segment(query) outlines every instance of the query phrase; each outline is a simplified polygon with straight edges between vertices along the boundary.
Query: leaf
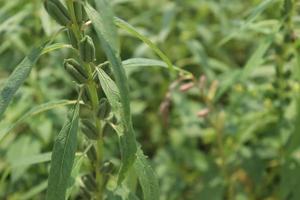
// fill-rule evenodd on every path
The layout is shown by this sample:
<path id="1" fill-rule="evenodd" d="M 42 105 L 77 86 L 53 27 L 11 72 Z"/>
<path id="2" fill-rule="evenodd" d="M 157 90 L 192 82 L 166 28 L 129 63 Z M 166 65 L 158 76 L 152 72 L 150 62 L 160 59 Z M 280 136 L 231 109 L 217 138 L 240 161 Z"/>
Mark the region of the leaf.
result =
<path id="1" fill-rule="evenodd" d="M 66 193 L 71 174 L 72 168 L 74 162 L 77 143 L 77 138 L 79 111 L 79 104 L 78 102 L 70 112 L 64 125 L 62 129 L 58 135 L 55 141 L 51 159 L 51 165 L 50 172 L 48 180 L 48 187 L 46 195 L 46 200 L 65 200 Z"/>
<path id="2" fill-rule="evenodd" d="M 134 167 L 138 176 L 139 182 L 141 185 L 143 192 L 144 200 L 158 200 L 160 196 L 159 193 L 160 193 L 159 188 L 158 180 L 155 174 L 146 157 L 143 153 L 141 149 L 140 148 L 137 152 L 137 158 L 135 162 Z"/>
<path id="3" fill-rule="evenodd" d="M 48 184 L 47 181 L 44 181 L 39 184 L 31 188 L 29 191 L 22 195 L 22 200 L 33 199 L 37 196 L 37 194 L 41 193 L 42 191 L 46 189 Z"/>
<path id="4" fill-rule="evenodd" d="M 155 67 L 159 67 L 168 69 L 168 65 L 164 62 L 159 60 L 154 59 L 142 58 L 133 58 L 129 59 L 122 61 L 122 63 L 128 75 L 129 75 L 140 68 L 141 67 L 150 67 L 154 66 Z M 193 75 L 191 73 L 180 68 L 175 66 L 173 66 L 175 70 L 189 75 Z"/>
<path id="5" fill-rule="evenodd" d="M 217 46 L 221 46 L 228 42 L 238 35 L 242 33 L 241 32 L 248 28 L 251 24 L 263 11 L 267 9 L 270 4 L 273 3 L 277 2 L 279 0 L 264 0 L 266 1 L 261 1 L 261 3 L 255 8 L 252 11 L 241 27 L 237 30 L 236 30 L 226 37 L 221 40 L 217 45 Z"/>
<path id="6" fill-rule="evenodd" d="M 119 54 L 119 52 L 116 46 L 117 42 L 112 40 L 117 38 L 111 37 L 116 35 L 116 29 L 114 25 L 113 20 L 112 11 L 108 3 L 104 0 L 97 1 L 97 7 L 102 9 L 99 13 L 91 6 L 86 2 L 85 7 L 86 12 L 91 20 L 93 25 L 100 40 L 103 49 L 112 67 L 112 69 L 120 95 L 120 100 L 122 105 L 121 118 L 121 123 L 124 129 L 124 135 L 120 136 L 119 138 L 121 149 L 122 159 L 122 163 L 121 168 L 119 174 L 118 182 L 119 184 L 124 180 L 125 174 L 134 162 L 135 158 L 135 154 L 137 149 L 134 130 L 133 129 L 131 115 L 130 111 L 129 90 L 127 79 Z M 104 31 L 106 30 L 110 30 L 110 32 Z"/>
<path id="7" fill-rule="evenodd" d="M 174 71 L 174 68 L 172 63 L 168 57 L 150 40 L 146 37 L 139 33 L 135 28 L 125 21 L 119 18 L 115 17 L 115 24 L 121 28 L 127 31 L 134 36 L 141 40 L 146 44 L 162 59 L 167 65 L 170 71 Z"/>
<path id="8" fill-rule="evenodd" d="M 9 77 L 4 86 L 0 91 L 0 120 L 14 95 L 24 82 L 30 73 L 33 66 L 37 61 L 40 56 L 45 53 L 47 53 L 54 50 L 66 47 L 66 45 L 59 44 L 55 44 L 48 47 L 52 42 L 58 34 L 64 30 L 64 28 L 62 28 L 57 31 L 53 36 L 39 47 L 32 50 L 21 62 L 15 69 L 11 75 Z"/>
<path id="9" fill-rule="evenodd" d="M 62 100 L 58 100 L 56 101 L 48 102 L 37 106 L 33 108 L 24 114 L 23 115 L 22 117 L 12 124 L 8 126 L 8 127 L 1 130 L 0 131 L 0 141 L 11 131 L 28 118 L 46 111 L 59 107 L 71 104 L 75 104 L 76 102 L 77 101 Z"/>
<path id="10" fill-rule="evenodd" d="M 96 69 L 100 83 L 101 86 L 107 98 L 113 109 L 115 113 L 120 114 L 122 108 L 120 107 L 122 106 L 120 103 L 120 94 L 118 89 L 114 81 L 100 68 L 96 68 Z"/>
<path id="11" fill-rule="evenodd" d="M 248 60 L 243 69 L 240 80 L 245 80 L 255 68 L 261 65 L 263 61 L 263 57 L 270 46 L 271 44 L 273 39 L 273 35 L 269 35 L 271 36 L 266 37 L 260 44 L 255 51 Z"/>
<path id="12" fill-rule="evenodd" d="M 51 152 L 46 152 L 48 153 L 43 153 L 35 155 L 32 155 L 24 156 L 18 159 L 11 162 L 11 167 L 14 168 L 22 166 L 22 167 L 31 165 L 39 163 L 46 162 L 51 160 Z"/>
<path id="13" fill-rule="evenodd" d="M 221 81 L 222 83 L 217 93 L 216 98 L 215 100 L 219 99 L 230 87 L 238 82 L 242 82 L 246 80 L 254 69 L 260 66 L 263 62 L 263 58 L 266 52 L 269 48 L 271 44 L 273 39 L 273 35 L 271 34 L 263 40 L 248 60 L 242 70 L 237 70 L 229 72 L 224 74 L 225 79 Z"/>
<path id="14" fill-rule="evenodd" d="M 21 63 L 20 63 L 9 77 L 3 88 L 0 91 L 0 118 L 1 118 L 5 111 L 14 94 L 16 93 L 19 88 L 24 82 L 25 80 L 28 76 L 32 68 L 32 67 L 37 61 L 39 57 L 44 49 L 46 45 L 46 44 L 42 45 L 42 46 L 32 50 L 27 57 L 25 57 Z"/>

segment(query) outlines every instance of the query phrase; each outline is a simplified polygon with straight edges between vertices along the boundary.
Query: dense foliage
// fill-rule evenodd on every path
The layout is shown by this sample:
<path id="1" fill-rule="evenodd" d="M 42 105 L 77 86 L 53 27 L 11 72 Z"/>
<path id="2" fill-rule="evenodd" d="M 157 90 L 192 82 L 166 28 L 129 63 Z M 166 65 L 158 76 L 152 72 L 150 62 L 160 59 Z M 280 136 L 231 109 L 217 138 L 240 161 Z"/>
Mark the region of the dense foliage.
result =
<path id="1" fill-rule="evenodd" d="M 124 67 L 129 87 L 132 122 L 138 146 L 128 149 L 119 139 L 123 129 L 107 127 L 102 137 L 104 153 L 100 163 L 94 165 L 88 152 L 95 143 L 88 139 L 81 129 L 73 140 L 78 144 L 68 150 L 70 157 L 74 156 L 74 164 L 63 157 L 54 159 L 65 161 L 72 168 L 71 177 L 61 184 L 68 188 L 66 195 L 73 199 L 90 199 L 91 194 L 99 195 L 99 191 L 93 192 L 87 189 L 86 179 L 101 171 L 100 182 L 102 199 L 155 199 L 157 195 L 163 200 L 269 199 L 298 200 L 300 196 L 300 85 L 300 2 L 296 0 L 158 0 L 108 0 L 117 17 L 105 18 L 111 14 L 101 7 L 103 0 L 92 0 L 84 6 L 90 20 L 84 33 L 93 38 L 96 52 L 96 64 L 102 67 L 95 71 L 101 80 L 96 80 L 99 96 L 106 96 L 113 108 L 114 115 L 130 130 L 130 117 L 126 115 L 126 83 L 113 64 L 119 52 L 122 63 L 115 65 Z M 62 26 L 49 15 L 40 0 L 1 0 L 0 8 L 0 199 L 16 200 L 21 199 L 44 199 L 48 189 L 48 178 L 55 182 L 60 173 L 51 172 L 51 152 L 59 151 L 57 135 L 74 131 L 73 121 L 78 121 L 78 96 L 82 96 L 82 90 L 64 68 L 64 59 L 76 56 L 72 47 L 66 29 L 54 37 Z M 12 72 L 22 60 L 27 66 L 36 62 L 24 83 L 18 90 L 4 113 L 11 91 L 22 82 L 20 75 Z M 124 158 L 132 149 L 136 149 L 136 157 L 133 166 L 124 171 L 125 180 L 117 187 L 120 167 L 126 165 Z M 119 90 L 120 99 L 114 99 L 114 89 Z M 159 182 L 159 194 L 155 187 L 155 175 Z M 10 74 L 15 82 L 7 87 Z M 113 27 L 105 21 L 101 22 L 101 17 L 114 23 Z M 52 45 L 44 42 L 54 38 Z M 98 10 L 99 16 L 93 14 L 94 8 Z M 107 123 L 113 122 L 115 118 L 111 117 Z M 117 110 L 119 100 L 122 108 Z M 151 174 L 152 167 L 156 175 Z M 72 148 L 77 151 L 72 155 Z M 119 45 L 115 41 L 120 38 Z M 85 122 L 81 119 L 80 126 Z"/>

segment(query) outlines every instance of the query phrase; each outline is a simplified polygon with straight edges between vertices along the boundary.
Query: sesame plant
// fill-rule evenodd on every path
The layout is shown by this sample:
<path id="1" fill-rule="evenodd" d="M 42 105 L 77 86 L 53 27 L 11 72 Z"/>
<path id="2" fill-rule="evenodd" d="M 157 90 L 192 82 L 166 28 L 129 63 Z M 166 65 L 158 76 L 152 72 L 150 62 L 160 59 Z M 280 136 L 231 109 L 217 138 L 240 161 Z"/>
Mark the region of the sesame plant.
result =
<path id="1" fill-rule="evenodd" d="M 2 116 L 13 96 L 17 90 L 23 83 L 40 56 L 57 49 L 70 48 L 73 56 L 64 60 L 63 64 L 65 71 L 74 81 L 74 86 L 77 91 L 77 99 L 67 104 L 74 104 L 69 111 L 63 127 L 56 138 L 51 156 L 51 165 L 48 179 L 46 199 L 67 199 L 70 195 L 83 159 L 87 157 L 90 163 L 86 172 L 80 175 L 80 186 L 83 199 L 110 199 L 112 194 L 117 196 L 120 192 L 123 199 L 139 199 L 135 194 L 138 182 L 142 188 L 144 200 L 159 199 L 159 191 L 157 179 L 154 173 L 135 138 L 130 109 L 129 90 L 126 76 L 120 56 L 117 31 L 115 24 L 135 35 L 153 48 L 166 62 L 173 71 L 173 66 L 166 56 L 149 40 L 141 35 L 131 26 L 121 19 L 115 18 L 109 4 L 105 0 L 95 1 L 96 9 L 86 1 L 72 0 L 66 0 L 64 3 L 58 0 L 44 0 L 44 7 L 48 14 L 62 27 L 41 46 L 33 50 L 15 69 L 1 91 L 0 106 L 0 115 Z M 119 140 L 119 145 L 121 153 L 121 162 L 119 171 L 113 175 L 114 167 L 109 157 L 105 155 L 105 136 L 113 131 L 117 133 Z M 76 158 L 78 134 L 84 133 L 86 142 L 84 151 Z M 105 54 L 108 60 L 102 63 L 97 60 L 95 42 L 100 42 L 102 50 Z M 57 36 L 66 32 L 68 36 L 70 44 L 52 43 Z M 151 60 L 134 59 L 126 61 L 127 65 L 140 63 Z M 92 36 L 88 34 L 92 28 L 97 34 Z M 131 183 L 125 184 L 124 180 Z"/>
<path id="2" fill-rule="evenodd" d="M 296 0 L 150 0 L 0 0 L 0 199 L 14 200 L 67 199 L 142 200 L 257 200 L 300 200 L 300 139 L 299 135 L 300 105 L 299 97 L 300 35 L 300 2 Z"/>

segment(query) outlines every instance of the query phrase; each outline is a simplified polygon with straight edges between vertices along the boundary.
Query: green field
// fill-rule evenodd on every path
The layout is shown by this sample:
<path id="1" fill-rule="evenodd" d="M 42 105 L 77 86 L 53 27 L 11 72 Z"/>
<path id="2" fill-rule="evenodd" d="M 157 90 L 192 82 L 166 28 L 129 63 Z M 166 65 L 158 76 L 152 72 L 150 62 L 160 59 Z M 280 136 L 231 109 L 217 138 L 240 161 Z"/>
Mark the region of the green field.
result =
<path id="1" fill-rule="evenodd" d="M 300 1 L 293 0 L 0 0 L 0 200 L 216 200 L 300 200 Z"/>

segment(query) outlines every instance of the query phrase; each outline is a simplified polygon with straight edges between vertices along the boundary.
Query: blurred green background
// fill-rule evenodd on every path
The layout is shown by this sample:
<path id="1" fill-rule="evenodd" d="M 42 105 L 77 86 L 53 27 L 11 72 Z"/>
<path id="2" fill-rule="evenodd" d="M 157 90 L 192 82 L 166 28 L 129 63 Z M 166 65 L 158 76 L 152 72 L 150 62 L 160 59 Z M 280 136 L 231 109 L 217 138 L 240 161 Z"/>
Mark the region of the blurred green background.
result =
<path id="1" fill-rule="evenodd" d="M 299 88 L 300 40 L 300 3 L 296 0 L 151 0 L 111 0 L 116 15 L 127 21 L 152 41 L 170 58 L 174 65 L 192 72 L 195 78 L 193 85 L 188 80 L 172 79 L 166 69 L 151 67 L 136 67 L 128 73 L 131 95 L 131 105 L 137 137 L 145 153 L 149 158 L 159 178 L 162 200 L 216 200 L 220 199 L 255 200 L 300 200 L 300 112 Z M 49 162 L 31 163 L 23 159 L 40 154 L 45 155 L 52 150 L 54 138 L 62 126 L 67 108 L 63 106 L 49 111 L 30 116 L 16 126 L 4 138 L 0 138 L 0 199 L 16 200 L 23 199 L 44 199 L 49 166 Z M 0 88 L 15 67 L 32 48 L 39 45 L 59 28 L 45 11 L 40 0 L 0 0 Z M 62 66 L 63 59 L 70 55 L 70 50 L 64 49 L 47 54 L 40 59 L 24 85 L 18 92 L 0 123 L 0 134 L 32 108 L 43 103 L 64 99 L 72 100 L 76 99 L 76 90 L 72 81 L 66 74 Z M 153 58 L 158 59 L 150 48 L 125 32 L 119 31 L 121 39 L 121 55 L 123 60 L 135 57 Z M 119 152 L 115 133 L 106 137 L 106 155 L 118 157 Z M 98 58 L 104 62 L 106 58 L 97 44 Z M 57 38 L 57 42 L 67 42 L 66 33 Z M 81 199 L 75 191 L 71 199 Z M 84 141 L 79 148 L 83 149 Z"/>

